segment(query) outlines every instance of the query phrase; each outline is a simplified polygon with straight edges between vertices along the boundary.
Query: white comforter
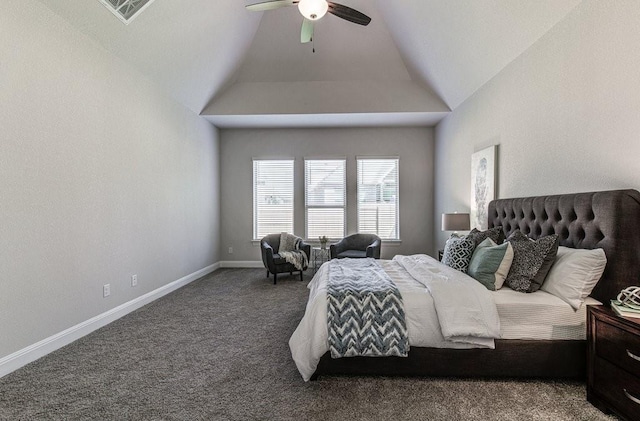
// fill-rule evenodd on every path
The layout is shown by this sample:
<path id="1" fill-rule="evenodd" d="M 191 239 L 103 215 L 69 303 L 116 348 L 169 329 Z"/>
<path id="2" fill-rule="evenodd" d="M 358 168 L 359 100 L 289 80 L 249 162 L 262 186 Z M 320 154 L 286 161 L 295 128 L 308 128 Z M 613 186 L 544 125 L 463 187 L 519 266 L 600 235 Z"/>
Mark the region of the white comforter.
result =
<path id="1" fill-rule="evenodd" d="M 494 348 L 494 338 L 500 338 L 500 324 L 496 308 L 490 292 L 481 284 L 464 274 L 441 264 L 431 257 L 424 255 L 398 256 L 391 261 L 382 260 L 378 261 L 394 282 L 402 294 L 410 345 L 422 347 L 449 348 Z M 293 359 L 304 380 L 308 381 L 315 371 L 320 358 L 328 351 L 327 300 L 326 296 L 328 273 L 328 264 L 324 264 L 318 271 L 308 286 L 310 293 L 305 313 L 300 323 L 290 339 L 289 343 Z"/>

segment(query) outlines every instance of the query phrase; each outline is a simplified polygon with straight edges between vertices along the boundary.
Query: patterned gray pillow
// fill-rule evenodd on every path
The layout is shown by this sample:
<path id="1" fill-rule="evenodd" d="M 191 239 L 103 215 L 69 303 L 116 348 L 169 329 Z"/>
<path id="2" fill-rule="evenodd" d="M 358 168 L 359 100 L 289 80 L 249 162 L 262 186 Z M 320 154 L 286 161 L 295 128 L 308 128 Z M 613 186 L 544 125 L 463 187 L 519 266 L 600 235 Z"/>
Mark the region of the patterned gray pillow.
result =
<path id="1" fill-rule="evenodd" d="M 483 242 L 486 238 L 490 238 L 493 242 L 500 246 L 504 240 L 504 234 L 501 225 L 484 231 L 480 231 L 475 228 L 471 230 L 468 236 L 474 239 L 476 246 Z"/>
<path id="2" fill-rule="evenodd" d="M 452 268 L 460 271 L 467 274 L 468 267 L 476 245 L 474 239 L 468 236 L 458 237 L 453 235 L 446 241 L 444 252 L 443 251 L 442 263 Z"/>
<path id="3" fill-rule="evenodd" d="M 516 230 L 506 240 L 512 244 L 514 255 L 512 265 L 505 281 L 510 288 L 517 291 L 530 293 L 538 290 L 541 286 L 556 257 L 559 241 L 558 235 L 554 234 L 533 240 L 518 230 Z"/>

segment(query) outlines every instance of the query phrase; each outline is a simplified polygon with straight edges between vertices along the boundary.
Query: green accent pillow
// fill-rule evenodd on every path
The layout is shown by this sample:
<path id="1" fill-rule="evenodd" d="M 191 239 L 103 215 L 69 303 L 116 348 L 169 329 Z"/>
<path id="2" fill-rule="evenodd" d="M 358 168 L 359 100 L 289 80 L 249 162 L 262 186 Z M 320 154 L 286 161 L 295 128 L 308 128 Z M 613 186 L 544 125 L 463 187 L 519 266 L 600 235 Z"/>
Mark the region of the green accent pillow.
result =
<path id="1" fill-rule="evenodd" d="M 501 288 L 512 264 L 514 254 L 513 249 L 510 243 L 505 243 L 498 245 L 489 238 L 487 238 L 478 245 L 475 249 L 468 267 L 467 273 L 482 284 L 488 289 L 494 291 Z"/>

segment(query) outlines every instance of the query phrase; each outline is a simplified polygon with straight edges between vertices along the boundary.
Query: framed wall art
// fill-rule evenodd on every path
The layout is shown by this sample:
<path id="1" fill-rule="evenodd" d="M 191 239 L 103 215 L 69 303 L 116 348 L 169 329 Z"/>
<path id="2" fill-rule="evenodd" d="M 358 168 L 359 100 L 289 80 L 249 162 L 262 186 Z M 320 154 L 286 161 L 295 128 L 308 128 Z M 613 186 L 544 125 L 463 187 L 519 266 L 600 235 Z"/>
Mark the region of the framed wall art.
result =
<path id="1" fill-rule="evenodd" d="M 487 230 L 488 222 L 488 203 L 496 197 L 496 171 L 497 145 L 493 145 L 472 154 L 471 161 L 471 185 L 470 216 L 471 228 L 476 228 L 480 230 Z"/>

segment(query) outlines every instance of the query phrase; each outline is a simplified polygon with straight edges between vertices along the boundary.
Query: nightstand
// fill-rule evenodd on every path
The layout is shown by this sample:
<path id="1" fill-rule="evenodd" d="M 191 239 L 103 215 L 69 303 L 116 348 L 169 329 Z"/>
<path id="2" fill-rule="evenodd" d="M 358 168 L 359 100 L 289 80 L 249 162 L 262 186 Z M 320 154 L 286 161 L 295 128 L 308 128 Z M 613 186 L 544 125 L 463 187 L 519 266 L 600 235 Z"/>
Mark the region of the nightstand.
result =
<path id="1" fill-rule="evenodd" d="M 587 376 L 587 400 L 595 406 L 604 412 L 612 412 L 628 420 L 640 420 L 640 319 L 618 317 L 611 309 L 604 306 L 587 306 L 587 339 L 588 343 L 587 354 L 588 367 Z"/>

